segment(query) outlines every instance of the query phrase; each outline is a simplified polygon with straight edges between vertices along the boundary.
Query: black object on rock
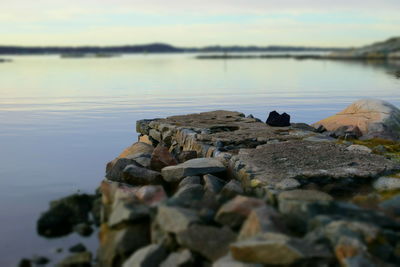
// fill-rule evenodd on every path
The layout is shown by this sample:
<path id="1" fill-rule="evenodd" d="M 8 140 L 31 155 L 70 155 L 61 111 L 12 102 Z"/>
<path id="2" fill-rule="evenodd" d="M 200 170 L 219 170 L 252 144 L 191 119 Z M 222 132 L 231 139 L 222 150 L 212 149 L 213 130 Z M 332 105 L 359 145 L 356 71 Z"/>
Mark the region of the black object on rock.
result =
<path id="1" fill-rule="evenodd" d="M 268 125 L 276 127 L 283 127 L 290 126 L 290 115 L 286 113 L 283 113 L 282 115 L 275 111 L 270 112 L 270 113 L 266 122 Z"/>

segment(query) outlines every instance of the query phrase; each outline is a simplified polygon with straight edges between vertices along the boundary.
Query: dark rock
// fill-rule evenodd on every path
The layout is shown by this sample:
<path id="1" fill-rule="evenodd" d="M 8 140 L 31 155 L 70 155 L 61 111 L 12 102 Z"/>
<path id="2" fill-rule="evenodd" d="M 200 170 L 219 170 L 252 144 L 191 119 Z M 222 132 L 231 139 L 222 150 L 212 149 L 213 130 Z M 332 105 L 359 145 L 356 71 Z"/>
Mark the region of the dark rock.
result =
<path id="1" fill-rule="evenodd" d="M 204 185 L 204 189 L 212 192 L 216 194 L 220 192 L 225 184 L 225 181 L 222 180 L 215 176 L 210 174 L 207 174 L 203 176 Z"/>
<path id="2" fill-rule="evenodd" d="M 134 185 L 148 185 L 161 184 L 162 180 L 161 174 L 158 172 L 147 169 L 136 165 L 137 164 L 131 164 L 133 165 L 128 165 L 123 171 L 123 177 L 122 181 L 129 184 Z"/>
<path id="3" fill-rule="evenodd" d="M 105 226 L 101 229 L 100 234 L 100 247 L 98 253 L 98 261 L 100 266 L 121 266 L 124 261 L 135 251 L 140 248 L 150 244 L 150 229 L 149 222 L 142 222 L 130 226 L 121 230 L 116 231 L 110 229 Z"/>
<path id="4" fill-rule="evenodd" d="M 195 262 L 194 256 L 193 255 L 191 251 L 187 249 L 183 249 L 185 250 L 174 252 L 170 254 L 169 255 L 166 260 L 165 260 L 161 263 L 160 267 L 189 267 L 194 266 Z"/>
<path id="5" fill-rule="evenodd" d="M 159 267 L 161 262 L 167 257 L 167 252 L 163 246 L 156 244 L 152 244 L 137 250 L 125 263 L 124 261 L 123 267 Z"/>
<path id="6" fill-rule="evenodd" d="M 292 128 L 306 131 L 314 132 L 315 130 L 315 128 L 305 123 L 291 123 L 291 125 L 290 125 Z"/>
<path id="7" fill-rule="evenodd" d="M 319 133 L 323 133 L 327 131 L 327 129 L 322 125 L 318 125 L 315 129 L 316 132 Z"/>
<path id="8" fill-rule="evenodd" d="M 18 265 L 18 267 L 31 267 L 32 265 L 31 261 L 28 259 L 21 259 Z"/>
<path id="9" fill-rule="evenodd" d="M 179 153 L 178 158 L 179 163 L 182 163 L 192 159 L 198 158 L 196 157 L 198 156 L 196 151 L 190 150 L 192 151 L 181 151 L 183 152 Z"/>
<path id="10" fill-rule="evenodd" d="M 179 188 L 179 190 L 166 202 L 172 205 L 186 207 L 190 208 L 195 207 L 200 203 L 204 195 L 204 190 L 202 185 L 198 184 L 189 184 Z"/>
<path id="11" fill-rule="evenodd" d="M 129 165 L 138 165 L 135 160 L 131 159 L 123 158 L 118 158 L 111 162 L 112 163 L 107 164 L 106 173 L 106 178 L 112 181 L 122 182 L 123 181 L 124 169 Z"/>
<path id="12" fill-rule="evenodd" d="M 209 260 L 214 261 L 225 255 L 228 251 L 230 243 L 236 239 L 236 234 L 228 228 L 219 228 L 212 226 L 195 225 L 192 225 L 186 230 L 177 234 L 177 240 L 180 245 L 187 248 L 200 254 Z"/>
<path id="13" fill-rule="evenodd" d="M 187 177 L 186 177 L 179 183 L 178 188 L 181 188 L 187 185 L 200 184 L 201 181 L 199 176 L 189 176 Z"/>
<path id="14" fill-rule="evenodd" d="M 72 232 L 74 225 L 87 222 L 89 218 L 89 213 L 92 208 L 92 197 L 88 195 L 84 194 L 81 195 L 77 194 L 72 195 L 50 203 L 50 209 L 41 215 L 37 223 L 37 228 L 39 235 L 50 237 L 54 237 L 66 235 Z"/>
<path id="15" fill-rule="evenodd" d="M 379 207 L 386 211 L 387 212 L 395 216 L 399 216 L 400 218 L 400 195 L 398 195 L 386 200 L 379 204 Z"/>
<path id="16" fill-rule="evenodd" d="M 87 252 L 82 252 L 70 255 L 57 264 L 57 267 L 88 267 L 92 266 L 91 263 L 92 259 L 92 255 L 90 252 L 86 251 Z"/>
<path id="17" fill-rule="evenodd" d="M 282 115 L 275 111 L 270 112 L 270 113 L 266 122 L 269 125 L 275 127 L 283 127 L 290 126 L 290 115 L 286 114 L 288 113 L 283 113 Z"/>
<path id="18" fill-rule="evenodd" d="M 31 263 L 32 263 L 36 265 L 44 265 L 50 262 L 50 261 L 47 257 L 41 256 L 34 256 L 33 258 L 32 256 Z"/>
<path id="19" fill-rule="evenodd" d="M 253 209 L 261 206 L 265 205 L 264 201 L 260 199 L 253 198 L 242 196 L 236 196 L 236 197 L 223 205 L 218 211 L 216 215 L 215 219 L 218 223 L 229 226 L 233 229 L 238 229 Z"/>
<path id="20" fill-rule="evenodd" d="M 239 181 L 233 179 L 227 183 L 222 189 L 220 193 L 221 199 L 224 201 L 231 199 L 238 195 L 240 195 L 244 193 L 244 191 Z"/>
<path id="21" fill-rule="evenodd" d="M 93 228 L 87 223 L 82 223 L 75 225 L 73 228 L 73 230 L 77 233 L 82 236 L 90 236 L 93 232 Z"/>
<path id="22" fill-rule="evenodd" d="M 174 156 L 169 152 L 168 148 L 159 144 L 154 150 L 151 156 L 151 169 L 157 171 L 161 171 L 164 167 L 171 166 L 179 164 L 178 163 Z"/>
<path id="23" fill-rule="evenodd" d="M 81 243 L 79 243 L 69 248 L 69 251 L 72 252 L 76 253 L 77 252 L 82 252 L 86 251 L 86 247 Z"/>
<path id="24" fill-rule="evenodd" d="M 100 226 L 101 220 L 101 215 L 102 203 L 102 199 L 103 198 L 99 197 L 94 200 L 93 201 L 93 206 L 91 212 L 91 213 L 93 217 L 94 222 L 96 226 Z"/>

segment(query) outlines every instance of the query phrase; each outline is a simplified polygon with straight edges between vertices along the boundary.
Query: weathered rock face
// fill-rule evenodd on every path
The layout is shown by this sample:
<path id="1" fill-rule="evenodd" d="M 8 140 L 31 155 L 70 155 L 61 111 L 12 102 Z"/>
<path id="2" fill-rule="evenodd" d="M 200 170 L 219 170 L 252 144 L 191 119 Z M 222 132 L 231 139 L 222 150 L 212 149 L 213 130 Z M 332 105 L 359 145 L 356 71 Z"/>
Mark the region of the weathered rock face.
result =
<path id="1" fill-rule="evenodd" d="M 230 164 L 236 175 L 242 183 L 250 186 L 253 179 L 259 184 L 282 187 L 279 183 L 285 179 L 290 178 L 298 180 L 302 184 L 315 183 L 319 184 L 340 183 L 348 184 L 352 182 L 360 182 L 360 179 L 377 177 L 385 173 L 389 173 L 399 170 L 399 165 L 392 161 L 386 159 L 385 157 L 377 155 L 347 151 L 345 146 L 332 143 L 300 141 L 292 141 L 273 144 L 268 144 L 260 148 L 250 150 L 246 150 L 233 157 Z"/>
<path id="2" fill-rule="evenodd" d="M 335 131 L 341 127 L 348 126 L 358 127 L 364 138 L 380 138 L 394 140 L 399 140 L 400 136 L 400 110 L 389 103 L 381 100 L 373 99 L 364 99 L 355 102 L 342 111 L 333 116 L 322 120 L 314 124 L 315 127 L 322 125 L 329 131 Z"/>
<path id="3" fill-rule="evenodd" d="M 160 263 L 166 258 L 167 254 L 166 249 L 161 246 L 156 244 L 152 244 L 142 248 L 136 251 L 123 265 L 123 267 L 156 267 L 160 266 Z"/>

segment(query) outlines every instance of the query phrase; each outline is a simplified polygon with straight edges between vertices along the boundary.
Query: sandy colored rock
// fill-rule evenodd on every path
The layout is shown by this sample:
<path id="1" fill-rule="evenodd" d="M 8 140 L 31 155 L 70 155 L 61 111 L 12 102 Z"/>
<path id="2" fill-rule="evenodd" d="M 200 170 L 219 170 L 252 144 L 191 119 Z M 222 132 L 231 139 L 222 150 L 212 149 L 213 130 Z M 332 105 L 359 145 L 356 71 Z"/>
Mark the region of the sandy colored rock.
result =
<path id="1" fill-rule="evenodd" d="M 355 102 L 342 111 L 332 116 L 322 120 L 312 125 L 315 127 L 322 125 L 329 131 L 335 131 L 339 128 L 345 126 L 351 126 L 358 127 L 364 137 L 370 138 L 377 137 L 398 140 L 400 136 L 400 110 L 388 102 L 376 99 L 363 99 Z"/>
<path id="2" fill-rule="evenodd" d="M 133 155 L 141 153 L 150 154 L 152 153 L 154 148 L 150 144 L 142 142 L 137 142 L 132 145 L 124 150 L 118 157 L 119 158 L 128 158 Z"/>

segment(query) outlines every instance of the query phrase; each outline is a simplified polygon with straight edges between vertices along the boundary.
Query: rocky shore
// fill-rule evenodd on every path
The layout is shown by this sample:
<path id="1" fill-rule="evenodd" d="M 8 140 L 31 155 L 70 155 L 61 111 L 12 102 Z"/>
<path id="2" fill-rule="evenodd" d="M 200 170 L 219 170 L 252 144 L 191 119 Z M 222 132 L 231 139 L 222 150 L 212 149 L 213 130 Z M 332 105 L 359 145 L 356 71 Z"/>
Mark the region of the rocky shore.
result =
<path id="1" fill-rule="evenodd" d="M 97 195 L 90 198 L 90 205 L 80 212 L 72 208 L 70 214 L 59 223 L 69 223 L 52 228 L 52 220 L 48 220 L 48 213 L 61 205 L 72 207 L 60 201 L 53 204 L 48 212 L 42 215 L 39 231 L 50 236 L 60 227 L 64 233 L 78 230 L 76 226 L 85 222 L 88 213 L 93 214 L 93 225 L 99 225 L 99 247 L 94 263 L 89 252 L 75 252 L 59 266 L 189 266 L 394 266 L 400 265 L 400 148 L 399 141 L 400 111 L 389 103 L 376 100 L 361 100 L 336 115 L 311 126 L 303 123 L 289 123 L 290 115 L 271 112 L 266 123 L 250 115 L 229 111 L 216 111 L 157 119 L 137 121 L 138 141 L 126 149 L 115 159 L 106 165 L 106 178 L 102 181 Z"/>

